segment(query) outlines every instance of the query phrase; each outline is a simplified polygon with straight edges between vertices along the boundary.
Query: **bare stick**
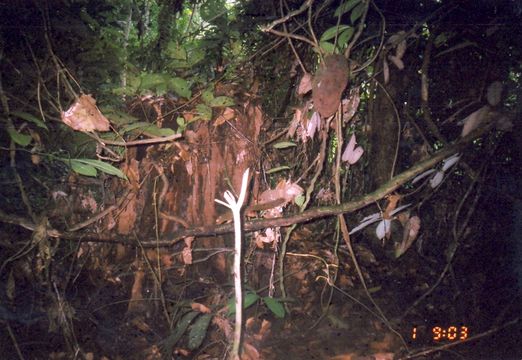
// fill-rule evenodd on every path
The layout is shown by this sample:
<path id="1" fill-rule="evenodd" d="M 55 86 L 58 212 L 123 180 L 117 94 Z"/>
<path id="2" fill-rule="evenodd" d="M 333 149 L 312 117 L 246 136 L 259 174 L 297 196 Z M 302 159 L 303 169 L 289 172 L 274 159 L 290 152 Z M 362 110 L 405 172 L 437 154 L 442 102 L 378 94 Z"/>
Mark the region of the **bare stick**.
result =
<path id="1" fill-rule="evenodd" d="M 228 358 L 232 360 L 240 360 L 240 353 L 242 329 L 242 309 L 243 299 L 241 277 L 241 247 L 242 243 L 241 228 L 241 217 L 240 212 L 245 199 L 247 184 L 248 186 L 249 169 L 247 168 L 243 175 L 240 193 L 237 202 L 231 192 L 227 190 L 224 194 L 225 202 L 215 199 L 216 202 L 232 210 L 234 221 L 235 244 L 234 263 L 234 274 L 235 296 L 235 327 L 232 352 Z"/>

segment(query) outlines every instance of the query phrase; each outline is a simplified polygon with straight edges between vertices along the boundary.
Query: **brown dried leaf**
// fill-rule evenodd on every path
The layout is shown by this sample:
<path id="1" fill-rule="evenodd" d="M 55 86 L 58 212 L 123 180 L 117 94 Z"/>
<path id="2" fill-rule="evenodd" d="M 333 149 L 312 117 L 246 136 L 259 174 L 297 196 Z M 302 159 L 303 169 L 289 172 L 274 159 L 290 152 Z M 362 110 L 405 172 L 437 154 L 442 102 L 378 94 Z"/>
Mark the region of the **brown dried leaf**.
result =
<path id="1" fill-rule="evenodd" d="M 385 85 L 389 83 L 390 74 L 389 73 L 389 67 L 388 63 L 386 59 L 383 59 L 383 69 L 384 83 Z"/>
<path id="2" fill-rule="evenodd" d="M 404 227 L 403 238 L 401 243 L 396 247 L 395 252 L 395 257 L 397 258 L 404 254 L 411 246 L 416 239 L 420 230 L 421 222 L 420 218 L 417 216 L 412 216 L 408 221 Z"/>
<path id="3" fill-rule="evenodd" d="M 15 280 L 12 268 L 10 272 L 9 273 L 6 288 L 6 293 L 7 297 L 9 300 L 13 300 L 15 296 L 15 288 L 16 290 L 15 284 Z"/>
<path id="4" fill-rule="evenodd" d="M 303 77 L 301 79 L 298 87 L 297 94 L 299 95 L 303 95 L 307 93 L 312 90 L 312 77 L 310 73 L 305 73 Z"/>
<path id="5" fill-rule="evenodd" d="M 79 131 L 91 132 L 95 130 L 100 131 L 108 131 L 110 128 L 110 124 L 108 120 L 100 111 L 96 105 L 96 102 L 92 96 L 83 94 L 79 97 L 67 111 L 61 113 L 61 118 L 64 123 L 73 129 Z"/>
<path id="6" fill-rule="evenodd" d="M 236 116 L 235 110 L 229 107 L 227 107 L 223 112 L 223 113 L 219 115 L 216 119 L 214 123 L 214 127 L 220 126 L 221 125 L 227 121 L 229 121 L 235 118 Z"/>
<path id="7" fill-rule="evenodd" d="M 400 195 L 394 194 L 387 196 L 388 203 L 385 211 L 383 215 L 383 219 L 391 219 L 391 212 L 396 209 L 398 201 L 401 199 Z"/>
<path id="8" fill-rule="evenodd" d="M 489 112 L 489 106 L 486 105 L 471 114 L 463 120 L 464 124 L 461 135 L 461 137 L 464 137 L 483 124 Z"/>
<path id="9" fill-rule="evenodd" d="M 192 250 L 189 248 L 185 247 L 182 251 L 182 260 L 184 264 L 188 265 L 192 264 L 193 259 L 192 258 Z"/>
<path id="10" fill-rule="evenodd" d="M 247 342 L 244 342 L 243 347 L 243 351 L 240 357 L 241 360 L 258 360 L 260 359 L 260 355 L 257 349 L 252 345 Z"/>
<path id="11" fill-rule="evenodd" d="M 312 89 L 314 105 L 315 109 L 324 117 L 328 117 L 334 114 L 337 110 L 339 106 L 342 94 L 348 83 L 348 78 L 349 68 L 347 60 L 341 55 L 331 55 L 326 57 L 324 63 L 320 66 L 313 79 Z"/>
<path id="12" fill-rule="evenodd" d="M 293 138 L 294 135 L 297 129 L 301 123 L 303 116 L 304 113 L 306 113 L 305 108 L 296 108 L 294 114 L 293 118 L 288 128 L 288 132 L 287 133 L 289 138 Z"/>
<path id="13" fill-rule="evenodd" d="M 200 303 L 192 303 L 191 306 L 192 310 L 207 314 L 212 312 L 211 311 L 207 306 L 206 306 Z"/>
<path id="14" fill-rule="evenodd" d="M 352 119 L 356 112 L 360 103 L 360 91 L 359 86 L 350 90 L 350 94 L 348 99 L 342 99 L 343 113 L 343 122 L 346 123 Z"/>

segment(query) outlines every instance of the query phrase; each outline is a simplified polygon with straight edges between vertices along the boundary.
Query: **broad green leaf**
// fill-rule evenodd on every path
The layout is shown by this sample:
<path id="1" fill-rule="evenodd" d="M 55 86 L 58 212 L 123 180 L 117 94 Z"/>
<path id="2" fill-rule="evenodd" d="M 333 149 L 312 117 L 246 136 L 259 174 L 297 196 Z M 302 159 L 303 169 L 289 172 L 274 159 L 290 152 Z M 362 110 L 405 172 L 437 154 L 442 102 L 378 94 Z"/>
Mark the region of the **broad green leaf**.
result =
<path id="1" fill-rule="evenodd" d="M 79 162 L 75 161 L 73 158 L 71 161 L 70 159 L 70 165 L 73 171 L 81 175 L 93 177 L 97 177 L 97 171 L 95 167 Z"/>
<path id="2" fill-rule="evenodd" d="M 346 46 L 352 37 L 355 29 L 353 27 L 349 27 L 339 34 L 338 40 L 337 41 L 337 45 L 342 48 L 342 47 Z"/>
<path id="3" fill-rule="evenodd" d="M 320 39 L 320 42 L 323 42 L 332 39 L 338 34 L 339 34 L 344 30 L 345 30 L 351 27 L 347 25 L 339 25 L 338 27 L 334 26 L 326 30 L 323 34 Z"/>
<path id="4" fill-rule="evenodd" d="M 440 34 L 435 38 L 434 43 L 436 47 L 440 47 L 440 46 L 445 44 L 448 40 L 448 34 L 444 32 Z"/>
<path id="5" fill-rule="evenodd" d="M 273 314 L 278 318 L 284 318 L 285 315 L 285 311 L 283 306 L 281 302 L 279 300 L 266 296 L 268 297 L 263 297 L 263 301 Z"/>
<path id="6" fill-rule="evenodd" d="M 83 175 L 92 176 L 96 176 L 96 170 L 101 171 L 110 175 L 114 175 L 126 180 L 127 179 L 124 173 L 119 169 L 109 164 L 99 160 L 93 159 L 80 159 L 60 159 L 63 161 L 70 164 L 73 170 Z M 87 173 L 82 173 L 79 171 L 76 169 L 80 169 L 80 165 L 84 165 L 83 169 Z M 94 171 L 88 168 L 90 167 L 94 168 Z"/>
<path id="7" fill-rule="evenodd" d="M 305 201 L 305 196 L 302 194 L 295 197 L 294 201 L 297 206 L 302 207 Z"/>
<path id="8" fill-rule="evenodd" d="M 186 50 L 175 42 L 171 41 L 167 46 L 167 55 L 171 58 L 177 60 L 187 60 L 187 54 Z"/>
<path id="9" fill-rule="evenodd" d="M 32 137 L 29 135 L 23 134 L 11 128 L 8 128 L 7 131 L 13 141 L 17 144 L 24 147 L 30 144 Z"/>
<path id="10" fill-rule="evenodd" d="M 243 310 L 248 308 L 256 302 L 259 298 L 259 297 L 256 293 L 252 292 L 247 292 L 244 298 L 243 306 Z M 229 315 L 236 313 L 235 312 L 235 299 L 233 298 L 229 300 L 228 305 L 228 311 Z"/>
<path id="11" fill-rule="evenodd" d="M 281 171 L 288 170 L 291 168 L 288 166 L 278 166 L 280 167 L 273 168 L 267 171 L 266 170 L 266 174 L 272 174 Z"/>
<path id="12" fill-rule="evenodd" d="M 145 73 L 140 76 L 142 77 L 141 78 L 140 89 L 145 90 L 152 90 L 156 89 L 159 85 L 164 84 L 165 84 L 166 80 L 164 75 L 156 73 L 148 74 L 149 73 Z"/>
<path id="13" fill-rule="evenodd" d="M 234 100 L 232 98 L 225 96 L 220 96 L 211 100 L 210 105 L 212 107 L 222 107 L 231 106 L 235 104 Z"/>
<path id="14" fill-rule="evenodd" d="M 104 107 L 100 108 L 101 112 L 108 118 L 110 119 L 111 123 L 115 124 L 118 126 L 122 126 L 128 124 L 136 123 L 138 120 L 137 118 L 129 114 L 114 108 L 110 107 Z"/>
<path id="15" fill-rule="evenodd" d="M 202 343 L 206 336 L 209 324 L 213 316 L 212 314 L 204 314 L 199 317 L 192 326 L 189 333 L 188 347 L 190 350 L 194 350 L 200 347 Z"/>
<path id="16" fill-rule="evenodd" d="M 291 147 L 294 147 L 298 145 L 292 142 L 287 141 L 283 141 L 275 144 L 272 146 L 276 149 L 283 149 Z"/>
<path id="17" fill-rule="evenodd" d="M 204 104 L 199 104 L 196 106 L 196 110 L 198 114 L 198 118 L 206 121 L 210 120 L 212 116 L 212 109 L 208 106 Z"/>
<path id="18" fill-rule="evenodd" d="M 174 330 L 164 341 L 164 342 L 168 347 L 173 348 L 186 331 L 186 330 L 194 318 L 201 313 L 194 311 L 190 311 L 183 316 L 178 322 L 177 320 L 176 326 Z"/>
<path id="19" fill-rule="evenodd" d="M 353 24 L 361 17 L 364 12 L 366 8 L 366 4 L 362 3 L 358 5 L 351 11 L 350 18 L 352 24 Z"/>
<path id="20" fill-rule="evenodd" d="M 157 126 L 148 124 L 150 125 L 144 128 L 143 127 L 143 131 L 151 134 L 155 136 L 164 136 L 162 137 L 169 136 L 175 134 L 175 130 L 168 128 L 158 128 Z"/>
<path id="21" fill-rule="evenodd" d="M 336 10 L 334 14 L 335 17 L 341 16 L 352 9 L 353 8 L 362 1 L 360 0 L 348 0 L 339 6 Z"/>
<path id="22" fill-rule="evenodd" d="M 321 49 L 327 54 L 334 54 L 335 52 L 335 47 L 333 43 L 327 42 L 321 42 L 320 45 Z"/>
<path id="23" fill-rule="evenodd" d="M 136 123 L 130 124 L 125 126 L 118 130 L 122 134 L 138 129 L 142 129 L 147 127 L 151 125 L 150 123 L 146 122 L 138 122 Z"/>
<path id="24" fill-rule="evenodd" d="M 203 60 L 204 58 L 205 60 L 206 52 L 201 48 L 195 48 L 190 51 L 190 57 L 189 55 L 188 60 L 190 67 L 191 67 L 197 64 Z"/>
<path id="25" fill-rule="evenodd" d="M 10 113 L 12 114 L 11 115 L 22 119 L 33 123 L 39 127 L 48 130 L 48 129 L 45 123 L 40 119 L 31 114 L 25 112 L 21 112 L 15 111 Z"/>
<path id="26" fill-rule="evenodd" d="M 189 85 L 187 81 L 181 78 L 178 77 L 174 77 L 170 79 L 170 88 L 180 96 L 187 98 L 190 98 L 192 94 Z"/>
<path id="27" fill-rule="evenodd" d="M 176 122 L 178 125 L 178 126 L 182 127 L 186 125 L 185 123 L 185 119 L 182 117 L 177 117 Z"/>
<path id="28" fill-rule="evenodd" d="M 210 105 L 211 101 L 214 99 L 213 90 L 211 89 L 206 89 L 202 94 L 202 99 L 204 103 Z"/>

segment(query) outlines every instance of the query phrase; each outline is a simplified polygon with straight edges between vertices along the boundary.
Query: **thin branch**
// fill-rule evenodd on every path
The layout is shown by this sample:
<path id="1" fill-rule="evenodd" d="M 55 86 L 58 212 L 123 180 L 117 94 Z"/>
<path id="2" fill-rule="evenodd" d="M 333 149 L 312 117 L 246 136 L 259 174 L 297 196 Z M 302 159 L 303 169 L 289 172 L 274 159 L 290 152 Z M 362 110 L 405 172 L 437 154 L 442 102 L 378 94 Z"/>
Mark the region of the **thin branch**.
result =
<path id="1" fill-rule="evenodd" d="M 308 9 L 312 4 L 314 0 L 306 0 L 300 8 L 287 14 L 287 15 L 281 18 L 274 21 L 268 25 L 260 27 L 263 32 L 271 32 L 275 26 L 284 23 L 289 20 L 289 19 L 298 15 L 302 13 Z"/>

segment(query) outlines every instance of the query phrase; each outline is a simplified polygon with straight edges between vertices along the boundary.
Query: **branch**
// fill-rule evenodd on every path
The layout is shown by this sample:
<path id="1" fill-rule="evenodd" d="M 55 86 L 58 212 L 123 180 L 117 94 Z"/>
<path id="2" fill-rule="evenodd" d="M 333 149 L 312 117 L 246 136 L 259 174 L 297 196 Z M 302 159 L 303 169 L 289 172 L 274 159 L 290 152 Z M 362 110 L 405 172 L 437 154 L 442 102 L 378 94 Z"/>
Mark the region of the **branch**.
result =
<path id="1" fill-rule="evenodd" d="M 312 220 L 356 211 L 372 204 L 400 187 L 421 173 L 431 168 L 444 159 L 466 148 L 473 140 L 491 130 L 494 125 L 490 124 L 482 128 L 477 129 L 456 143 L 445 148 L 430 157 L 391 179 L 375 191 L 360 197 L 350 202 L 338 205 L 313 208 L 304 212 L 276 219 L 264 219 L 249 221 L 244 224 L 244 230 L 248 232 L 278 226 L 289 226 L 294 224 L 307 222 Z M 170 236 L 161 240 L 152 239 L 141 243 L 145 247 L 170 246 L 189 236 L 211 236 L 230 233 L 234 231 L 233 223 L 214 226 L 202 226 L 179 231 Z M 82 241 L 100 242 L 121 243 L 134 246 L 125 236 L 113 236 L 109 238 L 103 238 L 96 234 L 80 234 L 48 229 L 48 237 L 59 237 L 63 239 L 76 239 L 81 238 Z M 13 215 L 8 215 L 0 210 L 0 222 L 16 224 L 33 231 L 36 227 L 32 221 Z"/>

